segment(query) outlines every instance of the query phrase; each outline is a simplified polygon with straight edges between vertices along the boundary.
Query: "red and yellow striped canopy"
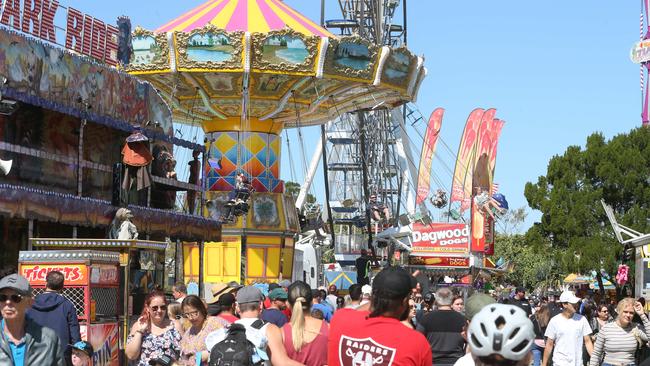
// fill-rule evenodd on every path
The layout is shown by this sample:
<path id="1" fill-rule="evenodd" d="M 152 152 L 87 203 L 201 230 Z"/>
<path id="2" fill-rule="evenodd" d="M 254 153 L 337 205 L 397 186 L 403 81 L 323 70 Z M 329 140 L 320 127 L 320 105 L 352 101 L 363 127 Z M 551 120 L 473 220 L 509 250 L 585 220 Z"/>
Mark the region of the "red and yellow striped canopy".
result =
<path id="1" fill-rule="evenodd" d="M 310 36 L 314 35 L 324 37 L 336 37 L 329 32 L 293 9 L 280 0 L 211 0 L 158 28 L 155 33 L 179 31 L 186 32 L 211 24 L 227 31 L 242 31 L 266 33 L 272 30 L 278 30 L 288 27 L 300 33 Z"/>

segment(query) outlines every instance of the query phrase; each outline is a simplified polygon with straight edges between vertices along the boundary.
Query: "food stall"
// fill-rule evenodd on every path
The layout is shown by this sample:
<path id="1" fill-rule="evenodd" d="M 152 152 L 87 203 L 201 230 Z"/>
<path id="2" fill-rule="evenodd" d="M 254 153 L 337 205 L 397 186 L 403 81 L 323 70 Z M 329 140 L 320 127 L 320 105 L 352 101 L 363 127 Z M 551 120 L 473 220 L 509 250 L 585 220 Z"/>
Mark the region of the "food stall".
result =
<path id="1" fill-rule="evenodd" d="M 109 255 L 113 264 L 117 270 L 117 284 L 113 287 L 112 299 L 118 303 L 114 314 L 119 330 L 119 350 L 123 349 L 126 342 L 126 337 L 132 323 L 141 312 L 146 294 L 156 288 L 156 284 L 161 284 L 167 276 L 165 264 L 165 251 L 170 243 L 135 239 L 131 240 L 105 239 L 68 239 L 34 238 L 29 240 L 33 248 L 45 249 L 26 253 L 30 253 L 29 262 L 23 263 L 21 255 L 19 261 L 20 265 L 39 263 L 48 263 L 60 267 L 61 263 L 72 263 L 80 266 L 79 262 L 86 263 L 87 275 L 93 275 L 92 269 L 95 262 L 82 257 L 91 253 L 97 253 Z M 80 290 L 72 290 L 76 285 L 72 285 L 66 277 L 66 288 L 64 296 L 71 296 L 71 301 L 76 304 L 72 298 L 78 298 L 89 310 L 81 311 L 77 307 L 80 321 L 87 319 L 93 299 L 97 310 L 96 314 L 106 315 L 104 307 L 106 305 L 93 298 L 92 293 L 100 294 L 106 286 L 104 281 L 101 285 L 88 282 L 89 292 L 88 297 L 84 297 L 80 294 Z M 53 259 L 48 262 L 44 261 L 45 255 L 51 255 Z M 95 365 L 107 365 L 112 363 L 95 363 Z M 43 281 L 40 287 L 44 289 L 44 272 Z M 52 262 L 57 257 L 59 261 Z M 83 288 L 83 284 L 77 286 Z M 66 291 L 71 291 L 70 295 Z M 71 286 L 70 290 L 66 289 Z M 100 298 L 105 301 L 104 297 Z"/>
<path id="2" fill-rule="evenodd" d="M 80 325 L 81 337 L 92 345 L 95 351 L 93 358 L 93 365 L 119 365 L 120 355 L 119 349 L 120 329 L 119 314 L 121 313 L 120 276 L 119 266 L 120 262 L 120 254 L 115 252 L 90 250 L 67 250 L 63 251 L 20 251 L 19 256 L 19 273 L 28 279 L 36 295 L 44 292 L 46 287 L 46 275 L 52 271 L 59 271 L 64 274 L 65 280 L 62 295 L 72 302 L 76 309 Z"/>

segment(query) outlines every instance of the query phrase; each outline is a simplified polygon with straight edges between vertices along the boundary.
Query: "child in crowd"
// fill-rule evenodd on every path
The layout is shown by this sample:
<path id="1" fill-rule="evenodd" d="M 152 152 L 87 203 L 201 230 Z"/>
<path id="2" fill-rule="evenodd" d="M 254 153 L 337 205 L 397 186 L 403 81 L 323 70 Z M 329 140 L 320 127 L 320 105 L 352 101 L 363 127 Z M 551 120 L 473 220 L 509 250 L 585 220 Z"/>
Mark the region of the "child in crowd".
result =
<path id="1" fill-rule="evenodd" d="M 92 362 L 93 348 L 88 342 L 83 341 L 79 341 L 72 345 L 71 344 L 72 352 L 71 360 L 73 366 L 92 366 Z"/>

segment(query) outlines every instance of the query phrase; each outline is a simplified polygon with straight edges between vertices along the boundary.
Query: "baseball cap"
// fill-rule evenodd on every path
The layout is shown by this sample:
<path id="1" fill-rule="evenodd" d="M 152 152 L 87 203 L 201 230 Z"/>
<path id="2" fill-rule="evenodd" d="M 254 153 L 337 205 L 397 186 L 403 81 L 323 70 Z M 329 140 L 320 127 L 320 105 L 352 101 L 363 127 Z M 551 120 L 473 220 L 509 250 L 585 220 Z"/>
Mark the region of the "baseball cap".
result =
<path id="1" fill-rule="evenodd" d="M 276 288 L 270 292 L 268 297 L 272 300 L 287 300 L 288 296 L 284 289 L 280 288 Z"/>
<path id="2" fill-rule="evenodd" d="M 368 285 L 363 285 L 362 288 L 362 295 L 371 295 L 372 293 L 372 286 Z"/>
<path id="3" fill-rule="evenodd" d="M 288 288 L 291 284 L 291 281 L 290 281 L 286 279 L 281 281 L 280 280 L 279 285 L 284 288 Z"/>
<path id="4" fill-rule="evenodd" d="M 486 306 L 491 304 L 496 303 L 496 300 L 490 296 L 486 294 L 480 293 L 476 293 L 468 298 L 465 304 L 465 317 L 470 320 L 479 312 Z"/>
<path id="5" fill-rule="evenodd" d="M 167 355 L 162 355 L 160 356 L 150 360 L 148 365 L 156 366 L 160 365 L 161 366 L 170 366 L 173 364 L 173 360 Z"/>
<path id="6" fill-rule="evenodd" d="M 87 342 L 83 341 L 79 341 L 75 343 L 70 345 L 71 348 L 79 350 L 85 353 L 91 358 L 94 352 L 93 347 Z"/>
<path id="7" fill-rule="evenodd" d="M 217 302 L 216 300 L 216 304 L 223 306 L 232 306 L 235 302 L 235 296 L 231 293 L 223 293 L 219 298 Z"/>
<path id="8" fill-rule="evenodd" d="M 33 290 L 26 278 L 18 274 L 11 274 L 0 279 L 0 290 L 7 288 L 11 289 L 15 291 L 21 295 L 31 297 L 33 292 Z"/>
<path id="9" fill-rule="evenodd" d="M 239 290 L 236 296 L 236 300 L 238 304 L 250 303 L 254 303 L 263 301 L 264 297 L 262 293 L 258 288 L 251 286 L 245 286 Z"/>
<path id="10" fill-rule="evenodd" d="M 423 301 L 428 304 L 432 304 L 435 300 L 435 294 L 431 291 L 427 291 L 423 296 Z"/>
<path id="11" fill-rule="evenodd" d="M 581 298 L 577 297 L 574 293 L 575 292 L 571 291 L 567 290 L 568 291 L 563 291 L 560 296 L 559 301 L 561 303 L 570 303 L 574 304 L 580 302 Z"/>
<path id="12" fill-rule="evenodd" d="M 269 293 L 274 290 L 281 287 L 279 284 L 275 283 L 271 283 L 268 285 L 268 289 Z"/>
<path id="13" fill-rule="evenodd" d="M 397 267 L 391 267 L 385 269 L 378 273 L 373 282 L 373 294 L 377 294 L 378 296 L 393 299 L 401 298 L 405 297 L 411 293 L 411 289 L 415 287 L 416 282 L 413 277 L 404 269 Z"/>

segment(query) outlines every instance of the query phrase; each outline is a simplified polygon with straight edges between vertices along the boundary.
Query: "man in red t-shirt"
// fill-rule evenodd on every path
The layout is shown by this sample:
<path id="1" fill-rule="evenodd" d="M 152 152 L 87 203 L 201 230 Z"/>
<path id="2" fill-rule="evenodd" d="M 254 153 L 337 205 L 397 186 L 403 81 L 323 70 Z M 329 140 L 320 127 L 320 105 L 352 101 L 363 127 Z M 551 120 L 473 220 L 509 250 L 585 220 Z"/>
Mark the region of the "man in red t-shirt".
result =
<path id="1" fill-rule="evenodd" d="M 403 325 L 400 321 L 408 318 L 409 310 L 409 295 L 414 285 L 414 278 L 405 270 L 395 267 L 391 267 L 380 272 L 373 281 L 372 300 L 371 311 L 358 311 L 351 309 L 342 309 L 336 312 L 330 324 L 330 333 L 328 341 L 328 366 L 356 366 L 360 365 L 387 366 L 431 366 L 432 355 L 428 342 L 422 334 Z"/>

